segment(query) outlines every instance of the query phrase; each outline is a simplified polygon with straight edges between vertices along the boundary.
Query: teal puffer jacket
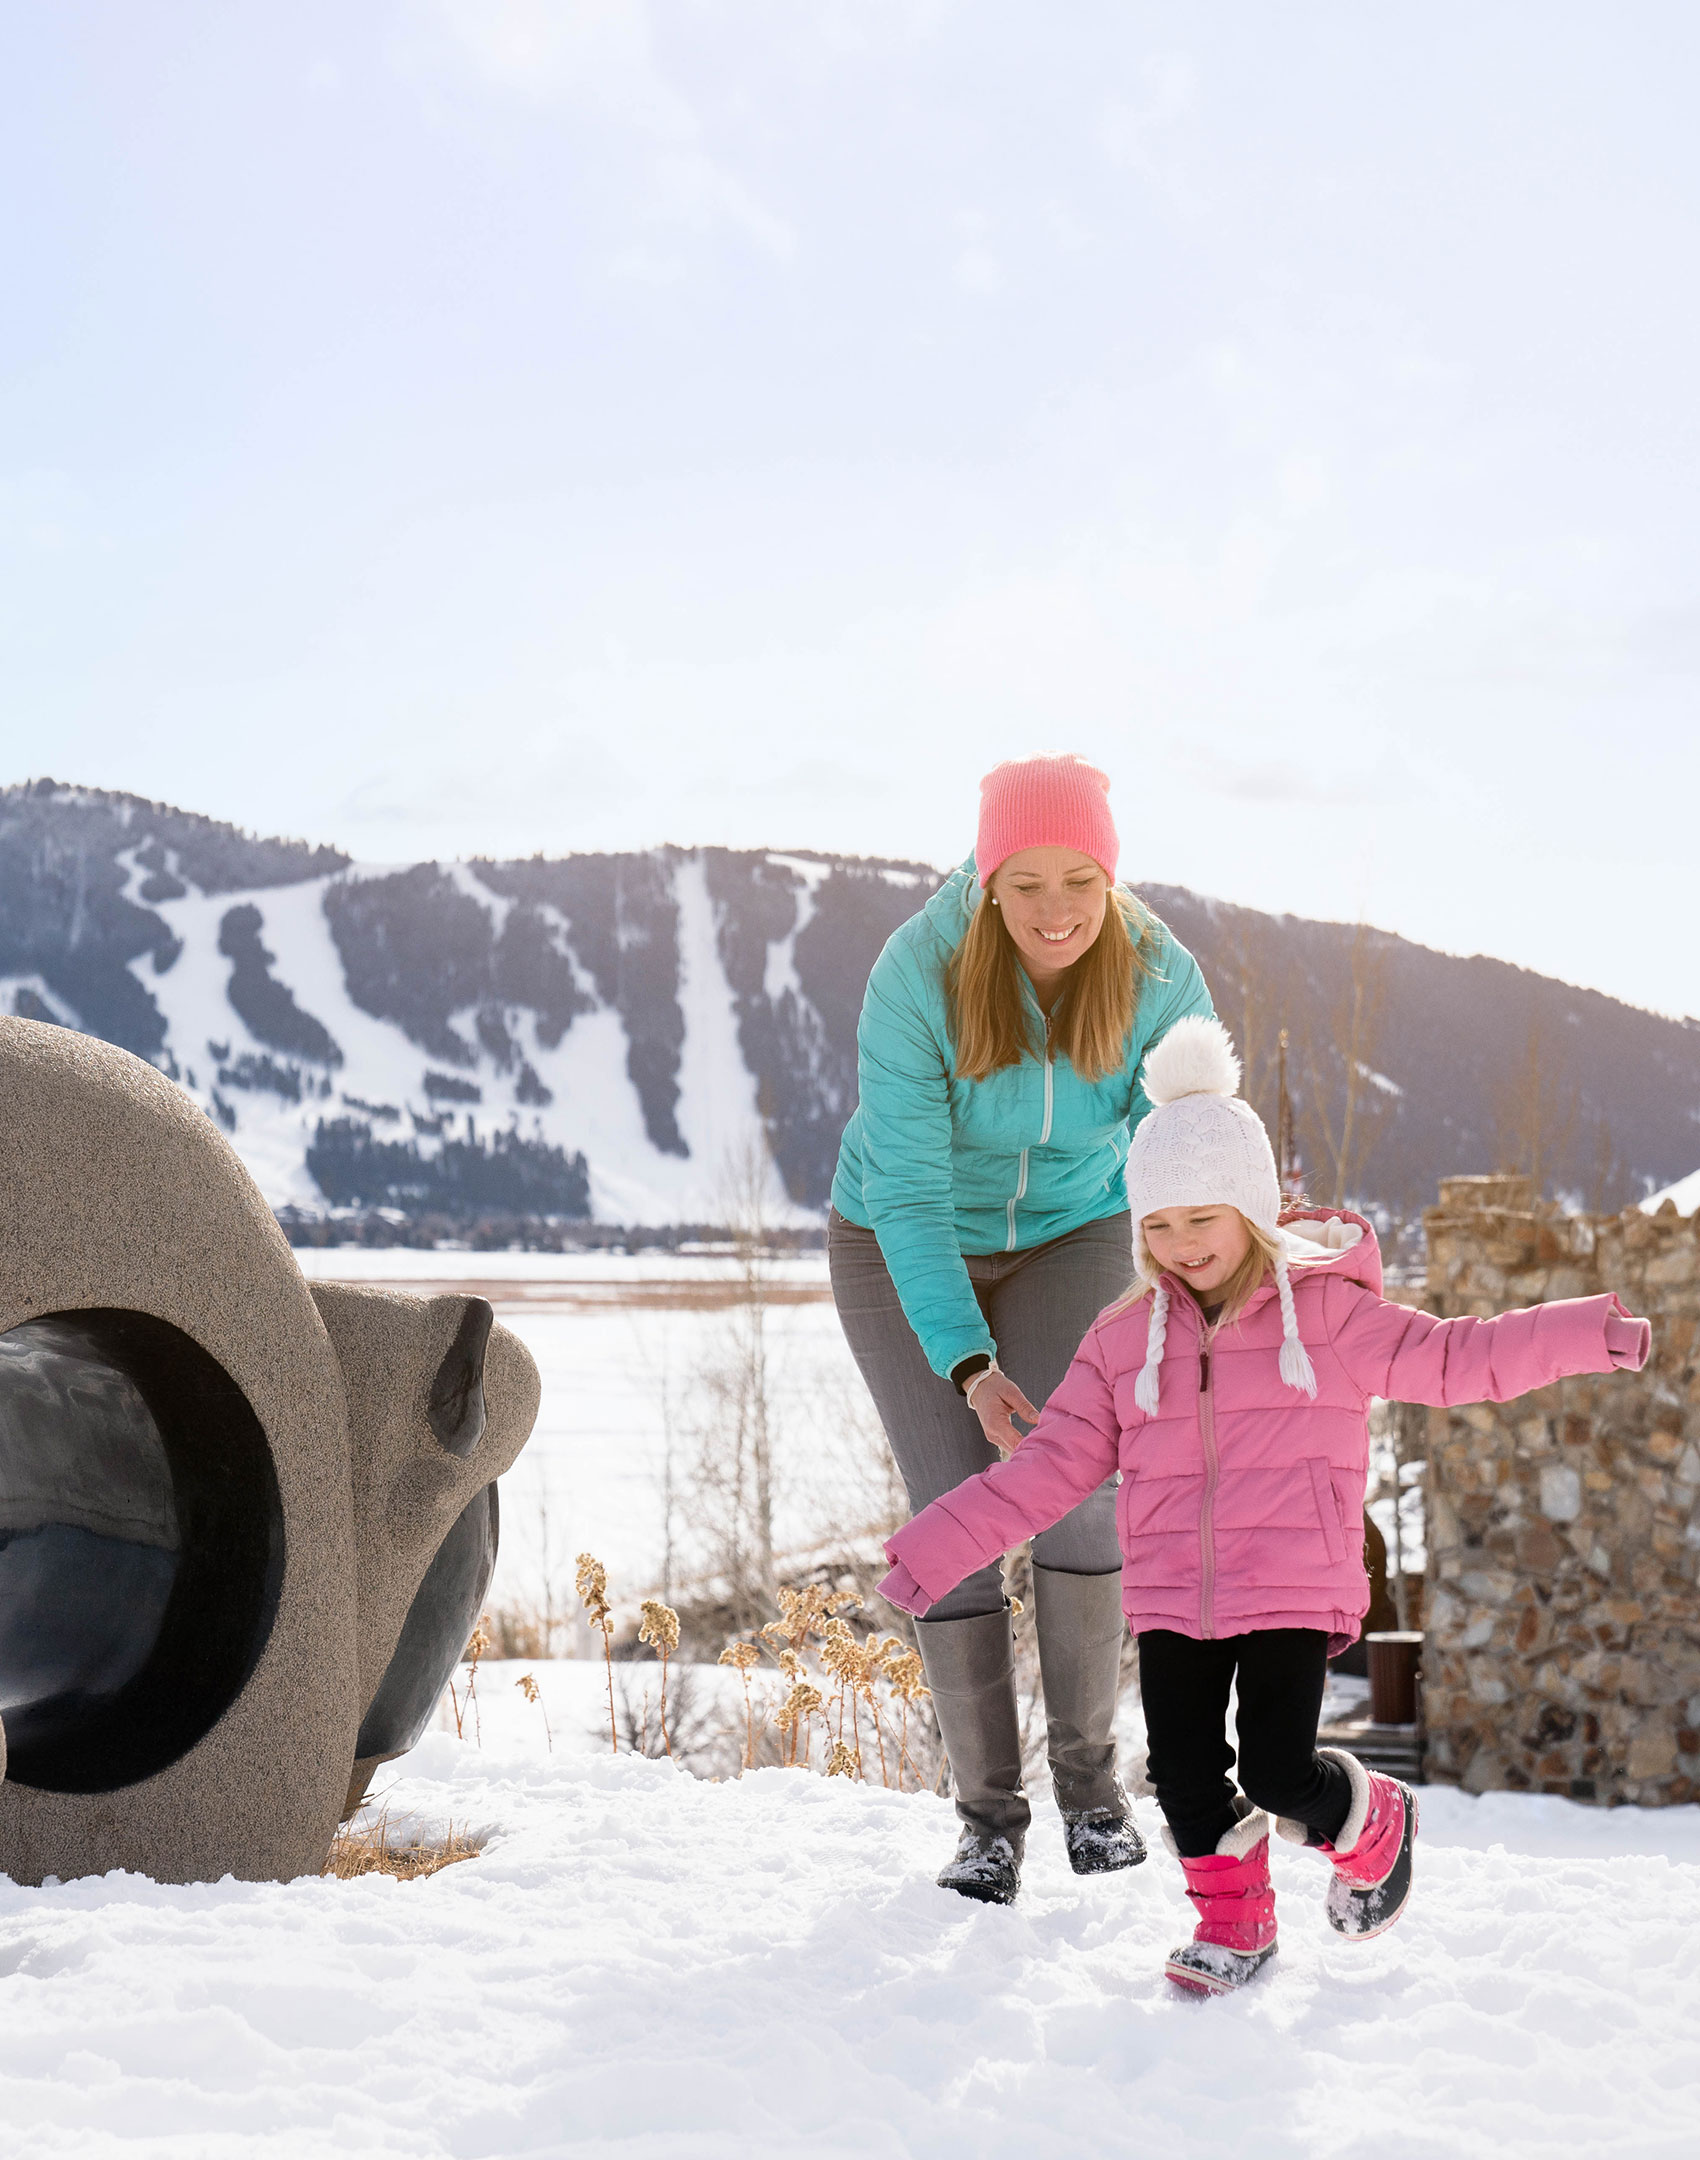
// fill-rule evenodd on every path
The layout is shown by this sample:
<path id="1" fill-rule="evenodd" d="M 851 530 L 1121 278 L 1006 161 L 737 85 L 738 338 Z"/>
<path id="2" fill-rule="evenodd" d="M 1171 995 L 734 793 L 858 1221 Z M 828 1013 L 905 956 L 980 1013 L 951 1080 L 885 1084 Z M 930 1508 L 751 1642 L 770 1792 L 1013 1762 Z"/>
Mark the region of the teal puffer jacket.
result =
<path id="1" fill-rule="evenodd" d="M 996 1352 L 961 1256 L 1032 1247 L 1126 1208 L 1124 1165 L 1132 1131 L 1150 1108 L 1137 1081 L 1146 1050 L 1185 1014 L 1213 1014 L 1208 990 L 1192 957 L 1154 917 L 1145 952 L 1149 965 L 1123 1065 L 1094 1084 L 1079 1078 L 1065 1057 L 1032 1056 L 979 1082 L 957 1079 L 947 1020 L 945 966 L 967 929 L 978 897 L 972 857 L 886 944 L 870 975 L 858 1030 L 860 1102 L 844 1132 L 832 1193 L 833 1204 L 844 1218 L 874 1232 L 908 1318 L 933 1369 L 943 1376 L 971 1354 Z M 1028 988 L 1037 1037 L 1043 1025 Z"/>

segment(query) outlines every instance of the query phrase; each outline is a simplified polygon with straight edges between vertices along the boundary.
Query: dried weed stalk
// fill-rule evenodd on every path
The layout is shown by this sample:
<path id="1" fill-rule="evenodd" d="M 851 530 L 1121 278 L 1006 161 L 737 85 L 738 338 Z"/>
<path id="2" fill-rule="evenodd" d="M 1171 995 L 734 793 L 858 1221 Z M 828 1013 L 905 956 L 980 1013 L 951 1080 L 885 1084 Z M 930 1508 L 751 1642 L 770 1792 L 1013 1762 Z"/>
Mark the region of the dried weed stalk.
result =
<path id="1" fill-rule="evenodd" d="M 476 1741 L 481 1746 L 481 1714 L 478 1707 L 476 1689 L 478 1668 L 481 1660 L 492 1646 L 489 1613 L 483 1613 L 467 1645 L 463 1661 L 468 1669 L 464 1694 L 451 1676 L 450 1697 L 457 1738 L 463 1738 L 464 1715 L 470 1709 L 474 1715 Z"/>
<path id="2" fill-rule="evenodd" d="M 672 1748 L 667 1726 L 667 1686 L 669 1657 L 677 1650 L 680 1638 L 680 1624 L 677 1612 L 661 1601 L 649 1598 L 642 1603 L 638 1639 L 655 1647 L 660 1658 L 661 1670 L 659 1718 L 664 1751 L 671 1760 Z"/>
<path id="3" fill-rule="evenodd" d="M 543 1701 L 541 1691 L 533 1675 L 528 1672 L 520 1677 L 515 1684 L 528 1702 L 536 1705 L 540 1708 L 545 1726 L 548 1749 L 552 1754 L 552 1735 L 546 1705 Z"/>
<path id="4" fill-rule="evenodd" d="M 611 1656 L 612 1620 L 607 1595 L 607 1577 L 604 1565 L 590 1553 L 580 1553 L 577 1558 L 576 1589 L 592 1623 L 602 1631 L 609 1704 L 610 1735 L 613 1752 L 618 1753 L 618 1745 Z"/>
<path id="5" fill-rule="evenodd" d="M 732 1641 L 721 1651 L 718 1663 L 738 1670 L 743 1687 L 745 1702 L 746 1728 L 742 1767 L 746 1769 L 755 1767 L 754 1711 L 749 1682 L 749 1672 L 760 1664 L 761 1652 L 755 1644 L 745 1641 Z"/>

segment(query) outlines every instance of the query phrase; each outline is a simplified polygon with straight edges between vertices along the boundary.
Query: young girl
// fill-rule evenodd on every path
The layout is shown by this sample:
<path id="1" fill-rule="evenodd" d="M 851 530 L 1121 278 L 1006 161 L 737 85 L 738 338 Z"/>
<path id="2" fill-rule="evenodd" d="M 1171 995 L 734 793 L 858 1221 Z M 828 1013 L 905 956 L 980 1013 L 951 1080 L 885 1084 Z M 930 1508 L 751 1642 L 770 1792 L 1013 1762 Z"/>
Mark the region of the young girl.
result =
<path id="1" fill-rule="evenodd" d="M 1240 1066 L 1221 1023 L 1191 1016 L 1178 1022 L 1146 1059 L 1143 1087 L 1154 1108 L 1134 1137 L 1126 1168 L 1141 1287 L 1101 1315 L 1019 1451 L 938 1499 L 889 1540 L 884 1596 L 919 1616 L 973 1570 L 1050 1524 L 1118 1468 L 1124 1612 L 1137 1637 L 1151 1779 L 1199 1921 L 1193 1940 L 1168 1958 L 1169 1978 L 1206 1995 L 1242 1986 L 1275 1952 L 1276 1932 L 1268 1859 L 1270 1816 L 1282 1836 L 1316 1850 L 1332 1867 L 1326 1915 L 1342 1936 L 1363 1941 L 1393 1925 L 1408 1898 L 1417 1804 L 1408 1788 L 1315 1741 L 1327 1660 L 1355 1640 L 1370 1597 L 1361 1557 L 1370 1398 L 1441 1405 L 1507 1399 L 1567 1376 L 1643 1365 L 1651 1331 L 1609 1294 L 1479 1318 L 1439 1319 L 1383 1299 L 1377 1242 L 1368 1223 L 1345 1211 L 1307 1211 L 1282 1222 L 1274 1157 L 1262 1121 L 1237 1094 Z M 1238 1789 L 1224 1729 L 1231 1684 L 1238 1681 Z"/>

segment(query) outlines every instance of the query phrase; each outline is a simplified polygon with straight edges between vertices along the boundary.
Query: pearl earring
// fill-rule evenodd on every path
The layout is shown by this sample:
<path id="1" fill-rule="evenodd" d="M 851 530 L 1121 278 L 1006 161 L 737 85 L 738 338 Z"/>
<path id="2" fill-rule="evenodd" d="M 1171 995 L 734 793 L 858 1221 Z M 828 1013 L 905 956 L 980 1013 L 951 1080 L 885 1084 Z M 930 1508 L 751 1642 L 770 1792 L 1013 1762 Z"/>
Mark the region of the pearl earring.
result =
<path id="1" fill-rule="evenodd" d="M 1001 905 L 996 895 L 991 896 L 993 906 L 996 907 Z"/>

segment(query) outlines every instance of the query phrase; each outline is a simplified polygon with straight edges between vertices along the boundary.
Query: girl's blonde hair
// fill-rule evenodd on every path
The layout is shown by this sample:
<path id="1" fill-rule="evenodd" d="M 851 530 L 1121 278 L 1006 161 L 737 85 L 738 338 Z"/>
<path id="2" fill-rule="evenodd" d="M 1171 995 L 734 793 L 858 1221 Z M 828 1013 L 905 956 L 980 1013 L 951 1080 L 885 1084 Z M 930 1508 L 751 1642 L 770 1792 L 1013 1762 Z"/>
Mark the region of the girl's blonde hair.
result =
<path id="1" fill-rule="evenodd" d="M 1052 1052 L 1066 1056 L 1079 1077 L 1093 1083 L 1119 1068 L 1127 1053 L 1141 984 L 1151 969 L 1146 947 L 1154 920 L 1132 894 L 1111 886 L 1102 927 L 1092 945 L 1070 969 L 1066 989 L 1054 1013 L 1050 1037 Z M 946 968 L 946 986 L 958 1077 L 980 1081 L 1041 1049 L 1022 998 L 1022 967 L 1013 939 L 987 892 L 982 892 L 976 911 Z"/>
<path id="2" fill-rule="evenodd" d="M 1218 1292 L 1221 1305 L 1217 1326 L 1227 1326 L 1238 1320 L 1250 1298 L 1272 1272 L 1281 1249 L 1278 1237 L 1236 1211 L 1250 1239 L 1246 1256 Z M 1154 1292 L 1161 1277 L 1144 1239 L 1142 1223 L 1134 1226 L 1134 1258 L 1140 1281 L 1107 1309 L 1113 1313 L 1128 1309 Z"/>

